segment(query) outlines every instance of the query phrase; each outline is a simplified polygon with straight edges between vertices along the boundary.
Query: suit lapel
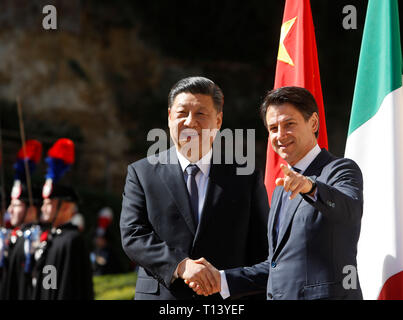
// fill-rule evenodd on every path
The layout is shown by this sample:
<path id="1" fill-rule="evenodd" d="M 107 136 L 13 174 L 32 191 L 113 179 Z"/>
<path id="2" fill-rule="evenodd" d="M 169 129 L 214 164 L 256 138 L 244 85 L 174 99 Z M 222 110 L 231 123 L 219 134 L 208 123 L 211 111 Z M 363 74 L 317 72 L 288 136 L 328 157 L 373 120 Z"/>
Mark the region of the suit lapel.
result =
<path id="1" fill-rule="evenodd" d="M 329 152 L 325 149 L 322 149 L 321 153 L 320 153 L 308 167 L 305 171 L 304 174 L 306 176 L 318 175 L 323 167 L 331 161 L 331 156 Z"/>
<path id="2" fill-rule="evenodd" d="M 288 200 L 287 207 L 283 213 L 283 222 L 279 231 L 278 239 L 276 248 L 274 248 L 274 253 L 276 253 L 280 247 L 284 237 L 293 220 L 293 218 L 303 198 L 299 193 L 293 200 Z M 331 157 L 329 153 L 323 148 L 319 154 L 312 162 L 305 171 L 304 174 L 305 176 L 318 175 L 321 173 L 320 172 L 324 165 L 326 165 Z M 281 200 L 284 190 L 282 187 L 282 192 L 280 192 L 278 198 L 277 196 L 277 201 Z M 271 227 L 273 229 L 273 222 Z"/>
<path id="3" fill-rule="evenodd" d="M 297 210 L 298 207 L 303 199 L 301 195 L 297 195 L 293 200 L 288 200 L 285 210 L 284 210 L 282 215 L 283 221 L 281 224 L 281 228 L 280 228 L 276 247 L 274 250 L 274 254 L 281 247 L 281 243 L 287 230 L 289 227 Z M 281 197 L 284 191 L 283 190 L 280 197 Z"/>
<path id="4" fill-rule="evenodd" d="M 173 198 L 177 206 L 185 221 L 194 236 L 196 232 L 196 224 L 193 217 L 190 202 L 181 167 L 177 159 L 175 148 L 170 148 L 166 153 L 167 157 L 166 162 L 161 162 L 167 164 L 161 164 L 158 171 L 162 181 L 171 197 Z"/>
<path id="5" fill-rule="evenodd" d="M 272 250 L 274 250 L 274 231 L 273 233 L 275 217 L 278 213 L 279 209 L 279 204 L 281 197 L 282 199 L 282 194 L 283 188 L 276 188 L 273 194 L 272 201 L 272 205 L 270 209 L 269 219 L 268 224 L 268 233 L 269 231 L 268 238 L 270 242 L 270 243 L 269 247 L 272 254 Z"/>

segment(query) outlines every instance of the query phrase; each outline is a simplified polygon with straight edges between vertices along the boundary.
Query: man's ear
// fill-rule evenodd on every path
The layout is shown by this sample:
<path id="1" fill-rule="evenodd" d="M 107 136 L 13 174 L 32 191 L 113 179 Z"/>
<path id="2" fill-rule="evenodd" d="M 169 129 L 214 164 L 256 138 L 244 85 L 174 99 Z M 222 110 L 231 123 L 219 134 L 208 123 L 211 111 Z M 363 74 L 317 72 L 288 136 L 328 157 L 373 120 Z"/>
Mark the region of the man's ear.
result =
<path id="1" fill-rule="evenodd" d="M 318 113 L 314 112 L 311 117 L 310 119 L 312 126 L 313 133 L 316 133 L 319 129 L 319 118 Z"/>

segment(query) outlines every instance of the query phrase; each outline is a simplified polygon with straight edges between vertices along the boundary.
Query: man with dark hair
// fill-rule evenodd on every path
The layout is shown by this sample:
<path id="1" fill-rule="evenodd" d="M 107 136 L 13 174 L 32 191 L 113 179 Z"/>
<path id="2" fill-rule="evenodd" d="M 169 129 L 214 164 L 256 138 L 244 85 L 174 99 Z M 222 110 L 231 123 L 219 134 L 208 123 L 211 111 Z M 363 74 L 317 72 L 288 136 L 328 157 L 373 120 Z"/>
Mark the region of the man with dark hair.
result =
<path id="1" fill-rule="evenodd" d="M 357 242 L 359 238 L 363 203 L 363 183 L 361 171 L 355 162 L 349 159 L 335 157 L 327 151 L 318 147 L 316 137 L 319 126 L 318 110 L 314 99 L 307 90 L 297 87 L 284 87 L 268 93 L 262 106 L 263 118 L 269 133 L 269 139 L 274 150 L 287 162 L 288 166 L 280 165 L 285 176 L 276 180 L 276 188 L 273 194 L 268 226 L 269 238 L 269 254 L 265 261 L 253 266 L 220 271 L 205 263 L 215 275 L 221 274 L 220 292 L 224 298 L 241 296 L 265 290 L 269 300 L 290 299 L 362 299 L 356 267 Z M 195 281 L 188 284 L 199 294 L 207 294 Z M 353 274 L 346 274 L 346 270 L 354 270 Z"/>
<path id="2" fill-rule="evenodd" d="M 268 107 L 272 105 L 273 106 L 280 106 L 287 103 L 293 105 L 302 115 L 306 122 L 308 121 L 314 113 L 318 114 L 318 108 L 315 100 L 311 93 L 303 88 L 297 87 L 282 87 L 281 90 L 277 90 L 271 91 L 267 94 L 261 106 L 260 111 L 261 117 L 266 127 L 267 127 L 267 121 L 266 116 Z M 319 124 L 316 133 L 315 131 L 315 136 L 318 137 L 319 129 Z"/>
<path id="3" fill-rule="evenodd" d="M 171 108 L 174 103 L 175 97 L 181 93 L 203 94 L 211 97 L 213 101 L 214 107 L 218 113 L 223 112 L 224 96 L 220 88 L 212 81 L 206 78 L 202 77 L 189 77 L 181 80 L 176 83 L 176 84 L 171 90 L 168 96 L 168 107 Z"/>
<path id="4" fill-rule="evenodd" d="M 267 233 L 268 201 L 261 173 L 255 172 L 250 175 L 236 175 L 237 164 L 218 164 L 212 162 L 212 144 L 216 133 L 221 127 L 223 115 L 223 94 L 219 87 L 210 80 L 202 77 L 191 77 L 179 81 L 171 90 L 168 97 L 168 124 L 175 147 L 158 154 L 159 163 L 151 163 L 150 158 L 146 158 L 129 165 L 123 196 L 120 224 L 123 248 L 130 259 L 140 266 L 137 279 L 135 299 L 149 300 L 164 299 L 193 299 L 198 297 L 182 280 L 197 281 L 209 291 L 218 286 L 220 280 L 205 265 L 197 263 L 202 256 L 221 268 L 231 268 L 244 265 L 252 265 L 267 256 Z M 212 299 L 222 299 L 218 294 Z"/>

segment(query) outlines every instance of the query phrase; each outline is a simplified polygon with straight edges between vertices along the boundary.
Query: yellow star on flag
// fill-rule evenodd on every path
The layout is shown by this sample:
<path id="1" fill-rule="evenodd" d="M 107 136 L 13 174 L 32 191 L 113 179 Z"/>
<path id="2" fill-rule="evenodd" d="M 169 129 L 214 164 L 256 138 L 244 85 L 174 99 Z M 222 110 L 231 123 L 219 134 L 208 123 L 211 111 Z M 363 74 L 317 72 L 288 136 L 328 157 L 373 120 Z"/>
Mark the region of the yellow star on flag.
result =
<path id="1" fill-rule="evenodd" d="M 294 18 L 284 23 L 281 28 L 280 42 L 278 54 L 278 60 L 291 65 L 291 66 L 295 66 L 284 44 L 284 41 L 294 24 L 297 18 L 298 17 L 294 17 Z"/>

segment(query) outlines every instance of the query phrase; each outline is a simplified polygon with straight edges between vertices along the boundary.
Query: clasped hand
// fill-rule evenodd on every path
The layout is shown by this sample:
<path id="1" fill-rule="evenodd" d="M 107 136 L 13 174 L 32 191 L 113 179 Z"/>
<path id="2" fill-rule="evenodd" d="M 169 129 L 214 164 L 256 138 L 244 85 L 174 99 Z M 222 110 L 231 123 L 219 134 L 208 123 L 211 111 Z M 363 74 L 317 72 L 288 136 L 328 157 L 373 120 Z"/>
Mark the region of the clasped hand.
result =
<path id="1" fill-rule="evenodd" d="M 205 259 L 201 258 L 197 260 L 193 260 L 189 258 L 181 262 L 178 269 L 178 274 L 190 288 L 192 288 L 198 295 L 202 295 L 207 296 L 221 291 L 221 279 L 219 271 Z"/>

